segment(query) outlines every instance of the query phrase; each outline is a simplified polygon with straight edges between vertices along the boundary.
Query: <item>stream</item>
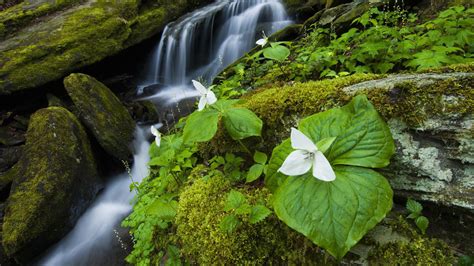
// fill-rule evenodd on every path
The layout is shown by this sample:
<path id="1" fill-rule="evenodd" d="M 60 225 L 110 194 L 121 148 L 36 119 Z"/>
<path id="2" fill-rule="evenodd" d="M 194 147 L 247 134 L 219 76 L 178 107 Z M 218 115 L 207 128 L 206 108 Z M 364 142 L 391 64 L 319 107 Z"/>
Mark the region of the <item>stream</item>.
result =
<path id="1" fill-rule="evenodd" d="M 166 26 L 145 71 L 145 77 L 137 89 L 137 98 L 152 100 L 161 110 L 165 107 L 172 108 L 185 100 L 192 101 L 198 95 L 191 84 L 191 79 L 198 79 L 207 84 L 222 70 L 255 46 L 255 40 L 260 38 L 263 31 L 268 35 L 292 23 L 280 0 L 250 0 L 218 1 L 188 14 Z M 134 196 L 129 187 L 132 178 L 136 183 L 148 175 L 149 126 L 138 126 L 133 145 L 135 149 L 134 162 L 131 170 L 112 178 L 95 201 L 82 216 L 72 231 L 58 243 L 48 251 L 40 261 L 39 265 L 124 265 L 123 256 L 117 255 L 126 252 L 126 245 L 121 243 L 119 230 L 121 221 L 133 210 L 130 203 Z"/>

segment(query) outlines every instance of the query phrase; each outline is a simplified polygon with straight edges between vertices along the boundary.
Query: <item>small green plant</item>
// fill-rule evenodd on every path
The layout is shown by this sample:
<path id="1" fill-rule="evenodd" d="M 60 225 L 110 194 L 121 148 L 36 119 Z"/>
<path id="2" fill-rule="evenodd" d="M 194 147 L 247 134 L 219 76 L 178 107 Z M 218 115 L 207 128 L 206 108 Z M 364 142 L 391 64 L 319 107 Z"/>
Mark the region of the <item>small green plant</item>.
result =
<path id="1" fill-rule="evenodd" d="M 257 151 L 255 151 L 253 158 L 255 164 L 251 166 L 247 174 L 246 178 L 246 182 L 249 183 L 254 181 L 258 179 L 261 175 L 265 173 L 267 165 L 266 164 L 268 159 L 267 155 L 261 152 Z"/>
<path id="2" fill-rule="evenodd" d="M 420 230 L 424 235 L 429 225 L 429 221 L 428 218 L 422 215 L 423 206 L 418 202 L 412 199 L 408 199 L 406 205 L 407 209 L 410 213 L 407 218 L 412 219 L 414 220 L 416 225 Z"/>
<path id="3" fill-rule="evenodd" d="M 240 192 L 235 190 L 231 190 L 228 194 L 227 198 L 225 203 L 224 210 L 227 214 L 226 215 L 221 222 L 219 226 L 222 231 L 230 234 L 234 232 L 241 225 L 243 221 L 248 222 L 251 224 L 255 224 L 264 220 L 268 216 L 272 213 L 264 204 L 259 204 L 251 205 L 246 198 L 245 195 Z"/>

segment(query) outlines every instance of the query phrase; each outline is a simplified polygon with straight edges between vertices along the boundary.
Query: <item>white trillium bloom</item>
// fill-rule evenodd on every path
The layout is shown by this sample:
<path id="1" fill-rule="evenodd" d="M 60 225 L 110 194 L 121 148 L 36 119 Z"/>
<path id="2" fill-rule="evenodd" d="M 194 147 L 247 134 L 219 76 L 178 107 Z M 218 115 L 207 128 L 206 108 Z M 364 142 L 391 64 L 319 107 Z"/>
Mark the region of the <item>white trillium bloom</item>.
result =
<path id="1" fill-rule="evenodd" d="M 161 134 L 157 129 L 157 128 L 152 125 L 151 128 L 151 132 L 153 136 L 154 134 L 155 138 L 155 142 L 158 147 L 160 147 L 161 141 Z"/>
<path id="2" fill-rule="evenodd" d="M 318 150 L 317 146 L 306 136 L 300 131 L 294 128 L 291 128 L 291 141 L 292 147 L 296 150 L 290 153 L 278 171 L 289 176 L 298 176 L 307 173 L 312 167 L 312 173 L 314 177 L 323 181 L 327 181 L 327 182 L 335 180 L 336 176 L 329 162 L 322 152 Z"/>
<path id="3" fill-rule="evenodd" d="M 268 38 L 265 33 L 266 32 L 261 32 L 263 33 L 262 38 L 256 41 L 256 44 L 261 46 L 264 47 L 268 42 Z"/>
<path id="4" fill-rule="evenodd" d="M 206 105 L 210 105 L 214 104 L 217 100 L 216 96 L 215 96 L 214 92 L 211 91 L 211 88 L 205 88 L 200 82 L 193 80 L 192 81 L 193 85 L 200 94 L 201 95 L 198 106 L 198 111 L 200 111 L 204 109 Z"/>

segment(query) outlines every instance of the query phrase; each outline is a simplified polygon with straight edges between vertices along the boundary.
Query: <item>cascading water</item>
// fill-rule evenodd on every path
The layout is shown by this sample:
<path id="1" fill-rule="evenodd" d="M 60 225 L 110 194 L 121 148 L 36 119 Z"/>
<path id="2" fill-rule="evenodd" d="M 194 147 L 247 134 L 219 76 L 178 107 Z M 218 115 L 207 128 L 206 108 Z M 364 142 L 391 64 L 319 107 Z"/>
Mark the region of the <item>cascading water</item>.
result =
<path id="1" fill-rule="evenodd" d="M 191 79 L 199 79 L 209 83 L 223 69 L 255 46 L 255 40 L 261 37 L 263 31 L 268 35 L 292 23 L 288 16 L 282 3 L 277 0 L 240 0 L 236 1 L 220 1 L 196 11 L 182 19 L 168 25 L 165 29 L 150 64 L 146 80 L 140 88 L 155 84 L 154 88 L 158 89 L 158 92 L 145 98 L 154 101 L 167 102 L 171 104 L 189 97 L 197 96 L 196 92 L 191 85 Z M 139 94 L 143 91 L 139 90 Z"/>
<path id="2" fill-rule="evenodd" d="M 226 66 L 241 56 L 255 45 L 255 40 L 261 36 L 261 30 L 269 34 L 291 23 L 280 0 L 236 0 L 234 1 L 217 1 L 213 4 L 193 12 L 166 27 L 150 64 L 148 76 L 138 90 L 139 95 L 147 85 L 158 84 L 159 89 L 155 94 L 147 97 L 159 105 L 174 105 L 183 99 L 197 96 L 190 84 L 192 79 L 200 78 L 208 83 Z M 130 202 L 135 194 L 129 190 L 131 180 L 127 172 L 114 178 L 95 202 L 80 219 L 73 230 L 61 241 L 40 261 L 40 265 L 115 265 L 124 263 L 111 258 L 111 247 L 121 248 L 114 232 L 120 222 L 131 210 Z M 139 181 L 149 173 L 147 167 L 149 146 L 148 139 L 150 134 L 142 128 L 137 128 L 134 144 L 135 148 L 134 164 L 131 173 L 134 181 Z"/>

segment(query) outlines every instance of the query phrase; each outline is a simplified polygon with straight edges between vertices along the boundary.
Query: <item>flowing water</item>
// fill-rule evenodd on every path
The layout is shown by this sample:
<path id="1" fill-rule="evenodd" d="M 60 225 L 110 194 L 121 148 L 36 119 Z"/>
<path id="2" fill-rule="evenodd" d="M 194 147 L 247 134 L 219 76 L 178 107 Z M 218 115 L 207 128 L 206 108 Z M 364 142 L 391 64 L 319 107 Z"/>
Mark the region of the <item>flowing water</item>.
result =
<path id="1" fill-rule="evenodd" d="M 219 1 L 197 10 L 170 24 L 165 28 L 155 52 L 149 63 L 146 77 L 137 90 L 137 94 L 142 94 L 144 90 L 151 89 L 146 97 L 159 105 L 177 105 L 181 100 L 198 96 L 190 84 L 192 79 L 199 79 L 208 84 L 224 68 L 255 46 L 255 40 L 261 37 L 262 30 L 268 35 L 291 23 L 280 0 L 236 0 L 234 1 Z M 120 265 L 123 258 L 112 258 L 114 253 L 110 247 L 120 248 L 117 232 L 120 222 L 131 210 L 130 202 L 135 194 L 129 190 L 131 179 L 128 172 L 113 178 L 102 193 L 80 219 L 73 230 L 50 251 L 41 261 L 40 265 Z M 136 129 L 134 164 L 130 173 L 134 181 L 139 181 L 148 174 L 147 164 L 148 160 L 149 138 L 148 127 Z"/>

